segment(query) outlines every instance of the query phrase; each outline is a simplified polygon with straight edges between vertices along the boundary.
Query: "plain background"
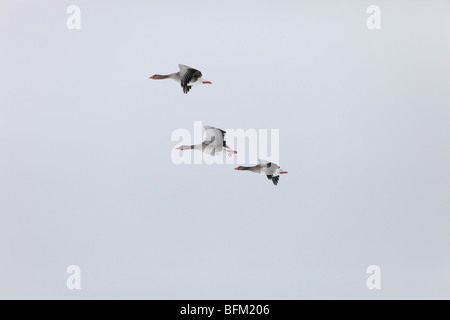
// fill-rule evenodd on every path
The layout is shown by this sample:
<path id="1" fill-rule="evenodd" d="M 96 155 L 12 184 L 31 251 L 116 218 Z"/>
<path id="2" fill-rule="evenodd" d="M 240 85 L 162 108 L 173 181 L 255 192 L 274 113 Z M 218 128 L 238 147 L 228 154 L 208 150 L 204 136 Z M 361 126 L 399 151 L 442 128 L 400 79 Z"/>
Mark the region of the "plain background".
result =
<path id="1" fill-rule="evenodd" d="M 126 1 L 2 1 L 0 5 L 0 298 L 29 298 L 92 299 L 96 298 L 181 299 L 450 299 L 450 87 L 450 1 Z M 175 128 L 192 129 L 195 120 L 221 128 L 280 129 L 280 164 L 287 172 L 276 187 L 264 177 L 233 170 L 233 165 L 174 165 L 169 157 L 176 143 L 169 139 Z M 195 87 L 186 96 L 174 81 L 151 81 L 149 75 L 177 72 L 179 62 L 199 69 L 214 85 Z M 81 267 L 81 290 L 66 289 L 66 268 L 73 264 Z M 381 290 L 366 289 L 366 268 L 373 264 L 381 267 Z M 81 7 L 81 30 L 66 29 L 67 7 L 73 4 Z M 368 5 L 381 7 L 381 30 L 369 30 L 366 25 Z"/>

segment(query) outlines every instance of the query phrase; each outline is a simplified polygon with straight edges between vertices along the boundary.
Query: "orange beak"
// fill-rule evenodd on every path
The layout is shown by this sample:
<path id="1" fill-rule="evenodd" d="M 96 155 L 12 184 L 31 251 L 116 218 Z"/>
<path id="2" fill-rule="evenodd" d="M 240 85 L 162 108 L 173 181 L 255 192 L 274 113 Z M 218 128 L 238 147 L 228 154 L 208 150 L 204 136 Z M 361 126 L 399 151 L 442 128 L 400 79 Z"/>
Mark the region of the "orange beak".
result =
<path id="1" fill-rule="evenodd" d="M 287 174 L 289 172 L 283 171 L 281 172 L 279 173 L 281 174 Z"/>
<path id="2" fill-rule="evenodd" d="M 150 78 L 149 76 L 149 79 L 153 79 L 154 77 L 155 76 L 151 76 Z"/>
<path id="3" fill-rule="evenodd" d="M 212 84 L 212 82 L 208 81 L 203 81 L 203 84 Z"/>

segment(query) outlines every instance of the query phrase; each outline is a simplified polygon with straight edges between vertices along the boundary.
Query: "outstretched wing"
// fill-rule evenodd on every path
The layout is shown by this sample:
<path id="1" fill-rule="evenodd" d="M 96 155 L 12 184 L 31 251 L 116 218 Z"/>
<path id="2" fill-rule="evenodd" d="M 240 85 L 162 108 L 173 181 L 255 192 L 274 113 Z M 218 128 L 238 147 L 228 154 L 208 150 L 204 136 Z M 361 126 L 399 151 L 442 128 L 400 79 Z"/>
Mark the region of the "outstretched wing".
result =
<path id="1" fill-rule="evenodd" d="M 279 180 L 279 176 L 272 176 L 272 178 L 271 178 L 274 185 L 277 185 Z"/>
<path id="2" fill-rule="evenodd" d="M 272 166 L 272 162 L 266 161 L 267 160 L 258 159 L 259 164 L 263 167 L 270 168 Z"/>
<path id="3" fill-rule="evenodd" d="M 182 86 L 183 90 L 183 91 L 186 95 L 192 87 L 193 86 Z"/>
<path id="4" fill-rule="evenodd" d="M 222 147 L 226 145 L 225 141 L 225 137 L 226 131 L 214 127 L 208 126 L 204 126 L 206 133 L 206 135 L 204 143 L 208 144 L 209 145 L 213 144 L 215 146 L 220 146 Z"/>
<path id="5" fill-rule="evenodd" d="M 184 93 L 188 93 L 192 86 L 187 85 L 189 84 L 189 83 L 197 81 L 197 79 L 202 77 L 202 75 L 200 71 L 190 67 L 180 64 L 179 63 L 180 73 L 180 83 Z"/>

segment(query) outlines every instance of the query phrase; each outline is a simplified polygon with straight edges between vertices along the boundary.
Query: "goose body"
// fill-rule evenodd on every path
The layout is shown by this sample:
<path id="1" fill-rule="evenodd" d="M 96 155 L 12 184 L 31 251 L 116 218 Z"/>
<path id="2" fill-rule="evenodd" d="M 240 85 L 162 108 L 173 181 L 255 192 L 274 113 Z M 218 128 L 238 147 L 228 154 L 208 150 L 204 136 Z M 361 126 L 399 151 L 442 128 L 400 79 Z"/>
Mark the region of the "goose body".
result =
<path id="1" fill-rule="evenodd" d="M 183 145 L 175 149 L 182 150 L 189 150 L 193 149 L 196 150 L 201 151 L 212 156 L 219 155 L 226 151 L 230 155 L 233 153 L 238 153 L 235 151 L 230 149 L 226 143 L 225 138 L 226 131 L 221 129 L 210 126 L 204 126 L 206 133 L 205 139 L 202 143 L 193 145 Z"/>
<path id="2" fill-rule="evenodd" d="M 180 83 L 184 93 L 187 94 L 194 85 L 203 84 L 213 84 L 209 81 L 207 81 L 202 78 L 202 73 L 198 70 L 187 66 L 182 64 L 178 64 L 180 72 L 173 73 L 166 75 L 162 75 L 156 74 L 150 77 L 150 79 L 158 80 L 165 79 L 172 79 L 179 83 Z"/>
<path id="3" fill-rule="evenodd" d="M 285 174 L 289 173 L 285 171 L 280 168 L 280 166 L 274 163 L 265 160 L 259 159 L 257 165 L 253 166 L 240 166 L 234 169 L 236 170 L 249 171 L 262 175 L 264 175 L 270 180 L 272 180 L 273 184 L 276 185 L 278 184 L 280 175 Z"/>

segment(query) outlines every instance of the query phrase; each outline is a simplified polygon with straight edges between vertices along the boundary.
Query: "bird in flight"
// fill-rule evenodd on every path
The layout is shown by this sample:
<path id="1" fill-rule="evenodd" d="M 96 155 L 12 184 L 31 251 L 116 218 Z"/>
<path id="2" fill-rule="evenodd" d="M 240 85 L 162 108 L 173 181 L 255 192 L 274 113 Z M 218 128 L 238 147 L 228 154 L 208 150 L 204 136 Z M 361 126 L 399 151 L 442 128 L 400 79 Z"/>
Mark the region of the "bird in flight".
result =
<path id="1" fill-rule="evenodd" d="M 273 184 L 276 185 L 278 184 L 279 180 L 281 174 L 285 174 L 289 173 L 281 169 L 279 165 L 275 164 L 275 163 L 264 160 L 259 159 L 257 165 L 253 166 L 240 166 L 234 169 L 237 170 L 250 171 L 256 173 L 263 175 L 264 175 L 270 180 L 272 180 Z"/>
<path id="2" fill-rule="evenodd" d="M 203 79 L 202 74 L 199 70 L 189 67 L 185 65 L 179 64 L 180 72 L 173 73 L 166 75 L 162 75 L 156 74 L 148 78 L 156 80 L 165 79 L 172 79 L 180 83 L 184 93 L 187 94 L 194 85 L 203 84 L 212 84 L 211 82 Z"/>
<path id="3" fill-rule="evenodd" d="M 182 150 L 190 150 L 192 149 L 201 151 L 205 153 L 213 156 L 221 154 L 226 151 L 229 156 L 237 153 L 237 151 L 231 150 L 226 143 L 225 138 L 226 131 L 210 126 L 204 126 L 206 133 L 205 140 L 201 143 L 193 145 L 183 145 L 175 149 Z"/>

